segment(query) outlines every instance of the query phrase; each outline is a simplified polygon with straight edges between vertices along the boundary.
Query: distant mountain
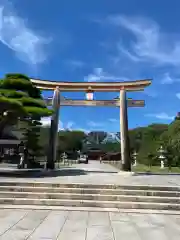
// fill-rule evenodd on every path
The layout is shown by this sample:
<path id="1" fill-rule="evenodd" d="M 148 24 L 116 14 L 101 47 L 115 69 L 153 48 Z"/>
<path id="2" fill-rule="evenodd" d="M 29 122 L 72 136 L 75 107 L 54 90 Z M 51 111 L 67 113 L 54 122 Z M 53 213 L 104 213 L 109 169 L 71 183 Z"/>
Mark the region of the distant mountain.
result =
<path id="1" fill-rule="evenodd" d="M 120 134 L 114 133 L 107 133 L 107 134 L 106 138 L 101 142 L 103 143 L 112 142 L 110 143 L 120 142 L 120 139 L 118 135 Z"/>
<path id="2" fill-rule="evenodd" d="M 84 142 L 85 143 L 88 145 L 97 145 L 102 144 L 108 142 L 114 143 L 119 142 L 120 142 L 119 133 L 111 133 L 111 132 L 109 133 L 101 131 L 93 131 L 89 133 L 86 138 Z"/>

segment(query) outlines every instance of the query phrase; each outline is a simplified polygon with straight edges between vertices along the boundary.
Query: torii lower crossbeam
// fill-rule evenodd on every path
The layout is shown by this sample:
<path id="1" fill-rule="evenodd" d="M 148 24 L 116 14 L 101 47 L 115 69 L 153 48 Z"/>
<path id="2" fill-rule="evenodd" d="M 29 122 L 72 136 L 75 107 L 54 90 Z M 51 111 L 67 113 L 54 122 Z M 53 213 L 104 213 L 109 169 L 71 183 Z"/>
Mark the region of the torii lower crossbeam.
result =
<path id="1" fill-rule="evenodd" d="M 45 90 L 54 90 L 53 104 L 54 112 L 51 121 L 50 137 L 49 146 L 49 152 L 47 160 L 47 168 L 53 169 L 56 158 L 57 134 L 58 131 L 59 107 L 63 105 L 64 106 L 115 106 L 120 108 L 120 122 L 121 144 L 121 156 L 122 170 L 127 171 L 131 171 L 131 163 L 129 142 L 128 133 L 128 126 L 127 107 L 144 107 L 144 101 L 139 102 L 133 100 L 132 101 L 126 100 L 126 92 L 143 91 L 145 87 L 151 85 L 151 79 L 138 80 L 134 81 L 114 82 L 83 82 L 51 81 L 31 78 L 32 83 L 38 88 Z M 101 101 L 90 101 L 78 102 L 78 100 L 63 100 L 61 103 L 60 96 L 59 92 L 78 92 L 90 92 L 120 92 L 120 99 L 114 102 L 108 100 L 106 103 Z"/>

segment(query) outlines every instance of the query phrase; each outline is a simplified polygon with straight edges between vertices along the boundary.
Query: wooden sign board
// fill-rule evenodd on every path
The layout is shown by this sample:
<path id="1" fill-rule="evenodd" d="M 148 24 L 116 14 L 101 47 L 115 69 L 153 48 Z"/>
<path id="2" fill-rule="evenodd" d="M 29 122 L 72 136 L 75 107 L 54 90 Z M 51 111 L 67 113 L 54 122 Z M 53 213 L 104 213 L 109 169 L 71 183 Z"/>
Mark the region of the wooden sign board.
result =
<path id="1" fill-rule="evenodd" d="M 127 100 L 128 107 L 144 107 L 145 105 L 145 101 L 143 100 Z"/>
<path id="2" fill-rule="evenodd" d="M 120 104 L 119 100 L 78 100 L 64 99 L 60 101 L 60 106 L 112 106 L 110 107 L 120 106 Z M 128 107 L 144 107 L 145 105 L 145 101 L 143 100 L 138 100 L 128 99 L 127 101 Z M 47 104 L 48 105 L 52 105 L 52 99 L 47 99 L 45 100 Z"/>
<path id="3" fill-rule="evenodd" d="M 61 101 L 60 105 L 63 106 L 117 106 L 117 101 L 115 100 L 103 100 L 105 101 L 101 100 L 63 100 L 65 101 Z"/>

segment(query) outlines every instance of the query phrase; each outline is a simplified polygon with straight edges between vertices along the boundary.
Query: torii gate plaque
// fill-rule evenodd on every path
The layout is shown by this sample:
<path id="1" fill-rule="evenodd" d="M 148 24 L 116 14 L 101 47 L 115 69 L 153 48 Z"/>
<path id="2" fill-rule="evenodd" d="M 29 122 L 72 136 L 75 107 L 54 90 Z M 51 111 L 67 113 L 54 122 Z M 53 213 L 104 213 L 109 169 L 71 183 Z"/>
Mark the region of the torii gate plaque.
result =
<path id="1" fill-rule="evenodd" d="M 57 135 L 58 131 L 59 113 L 59 107 L 62 106 L 113 106 L 120 107 L 120 123 L 121 145 L 121 170 L 126 171 L 131 171 L 131 162 L 129 141 L 128 132 L 128 124 L 127 107 L 144 107 L 144 100 L 138 100 L 126 99 L 126 91 L 142 91 L 146 87 L 151 84 L 151 79 L 140 80 L 124 82 L 63 82 L 47 81 L 35 79 L 30 80 L 39 88 L 43 90 L 54 90 L 54 94 L 52 99 L 50 100 L 54 109 L 54 113 L 51 119 L 50 137 L 49 144 L 49 149 L 47 159 L 47 168 L 54 169 L 56 157 Z M 112 100 L 92 100 L 92 96 L 88 100 L 81 100 L 63 99 L 61 100 L 60 96 L 60 92 L 69 92 L 72 91 L 83 91 L 87 93 L 100 92 L 120 92 L 120 99 Z"/>

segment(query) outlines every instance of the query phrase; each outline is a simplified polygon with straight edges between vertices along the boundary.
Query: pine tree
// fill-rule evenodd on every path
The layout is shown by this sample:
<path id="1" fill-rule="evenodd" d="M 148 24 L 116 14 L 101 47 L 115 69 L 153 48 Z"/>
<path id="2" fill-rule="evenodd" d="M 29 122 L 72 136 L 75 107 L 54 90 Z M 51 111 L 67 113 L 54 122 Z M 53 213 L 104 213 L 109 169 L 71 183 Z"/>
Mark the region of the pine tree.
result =
<path id="1" fill-rule="evenodd" d="M 48 109 L 41 95 L 41 90 L 35 87 L 32 83 L 28 77 L 22 74 L 5 74 L 5 78 L 1 79 L 0 84 L 0 139 L 6 126 L 10 126 L 16 124 L 18 120 L 29 120 L 39 119 L 42 117 L 51 115 L 52 111 Z"/>
<path id="2" fill-rule="evenodd" d="M 40 137 L 41 125 L 40 119 L 36 118 L 38 119 L 29 119 L 23 122 L 24 123 L 20 122 L 22 123 L 20 124 L 24 126 L 23 127 L 21 126 L 21 131 L 23 136 L 21 139 L 25 144 L 28 149 L 29 153 L 32 155 L 37 157 L 42 155 L 42 146 L 40 146 Z"/>

